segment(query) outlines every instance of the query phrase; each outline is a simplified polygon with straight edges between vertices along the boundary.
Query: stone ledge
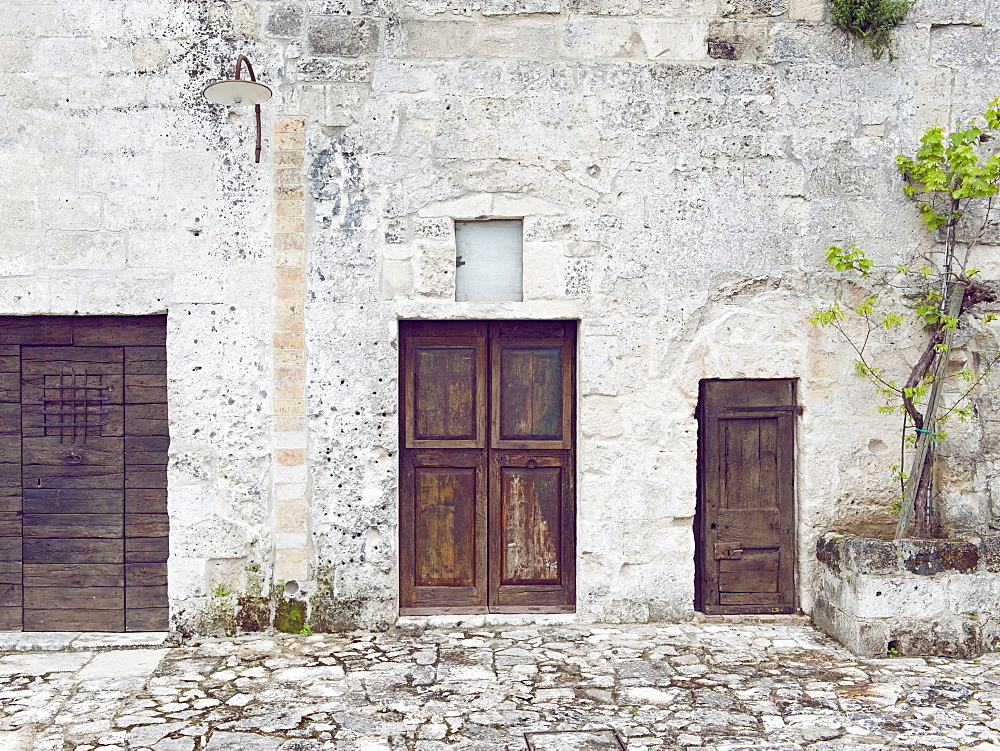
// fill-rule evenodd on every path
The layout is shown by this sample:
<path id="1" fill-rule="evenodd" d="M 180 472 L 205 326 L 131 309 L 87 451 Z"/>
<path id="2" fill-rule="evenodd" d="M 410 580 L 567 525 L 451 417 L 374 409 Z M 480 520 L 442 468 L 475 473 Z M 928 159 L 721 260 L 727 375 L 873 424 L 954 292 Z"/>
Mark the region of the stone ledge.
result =
<path id="1" fill-rule="evenodd" d="M 987 538 L 971 540 L 927 540 L 911 539 L 888 541 L 826 533 L 817 542 L 817 558 L 821 565 L 812 617 L 815 624 L 857 654 L 868 657 L 891 655 L 936 655 L 970 657 L 1000 649 L 1000 586 L 994 573 L 1000 564 L 1000 538 Z"/>

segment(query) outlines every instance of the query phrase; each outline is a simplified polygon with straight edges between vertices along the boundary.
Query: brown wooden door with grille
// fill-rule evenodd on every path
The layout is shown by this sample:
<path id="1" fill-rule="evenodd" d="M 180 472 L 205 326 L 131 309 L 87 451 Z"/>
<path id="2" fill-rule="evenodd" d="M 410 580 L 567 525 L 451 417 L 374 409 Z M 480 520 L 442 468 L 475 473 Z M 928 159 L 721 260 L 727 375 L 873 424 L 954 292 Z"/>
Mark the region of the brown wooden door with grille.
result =
<path id="1" fill-rule="evenodd" d="M 169 627 L 166 585 L 167 535 L 166 477 L 167 445 L 165 316 L 136 317 L 58 317 L 0 318 L 0 577 L 0 588 L 7 594 L 0 609 L 0 629 L 50 632 L 58 630 L 119 631 L 165 630 Z"/>
<path id="2" fill-rule="evenodd" d="M 699 404 L 699 490 L 697 564 L 699 605 L 707 614 L 794 612 L 794 445 L 795 381 L 790 379 L 745 380 L 703 380 Z"/>
<path id="3" fill-rule="evenodd" d="M 573 612 L 575 605 L 574 390 L 575 322 L 400 322 L 401 479 L 400 484 L 400 612 L 418 614 L 449 612 Z"/>

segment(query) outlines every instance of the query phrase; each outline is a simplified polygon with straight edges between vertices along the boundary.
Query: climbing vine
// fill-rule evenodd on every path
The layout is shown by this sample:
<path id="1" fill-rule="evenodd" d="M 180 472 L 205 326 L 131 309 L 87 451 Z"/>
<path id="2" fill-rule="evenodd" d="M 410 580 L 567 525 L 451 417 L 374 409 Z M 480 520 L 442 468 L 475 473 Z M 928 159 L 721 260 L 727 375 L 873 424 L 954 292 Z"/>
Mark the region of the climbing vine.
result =
<path id="1" fill-rule="evenodd" d="M 876 60 L 881 59 L 887 52 L 890 60 L 896 59 L 892 48 L 892 31 L 905 20 L 915 0 L 831 0 L 831 19 L 834 24 L 858 37 L 871 48 Z"/>
<path id="2" fill-rule="evenodd" d="M 878 411 L 901 416 L 900 463 L 894 470 L 900 486 L 897 538 L 906 536 L 915 514 L 917 536 L 931 536 L 935 531 L 933 456 L 938 443 L 946 437 L 945 427 L 949 419 L 967 420 L 976 417 L 971 397 L 1000 359 L 1000 352 L 986 358 L 977 371 L 967 367 L 949 374 L 948 367 L 956 330 L 971 319 L 990 320 L 994 317 L 976 306 L 998 300 L 997 283 L 980 280 L 978 270 L 969 266 L 971 255 L 994 220 L 994 202 L 1000 183 L 1000 155 L 992 152 L 992 134 L 1000 128 L 1000 99 L 990 104 L 981 118 L 948 132 L 938 125 L 925 132 L 915 156 L 898 155 L 895 162 L 903 176 L 905 194 L 916 200 L 923 223 L 936 237 L 935 249 L 899 266 L 879 267 L 856 245 L 828 247 L 827 262 L 833 270 L 846 274 L 865 292 L 862 300 L 851 305 L 839 298 L 826 308 L 813 310 L 812 324 L 835 328 L 855 350 L 857 370 L 887 402 Z M 923 350 L 905 377 L 894 376 L 889 367 L 879 363 L 870 345 L 878 331 L 904 336 L 916 333 L 924 338 Z M 949 406 L 942 407 L 942 387 L 948 379 L 962 384 Z M 856 318 L 861 326 L 847 325 L 848 317 Z M 910 471 L 903 470 L 908 458 Z"/>

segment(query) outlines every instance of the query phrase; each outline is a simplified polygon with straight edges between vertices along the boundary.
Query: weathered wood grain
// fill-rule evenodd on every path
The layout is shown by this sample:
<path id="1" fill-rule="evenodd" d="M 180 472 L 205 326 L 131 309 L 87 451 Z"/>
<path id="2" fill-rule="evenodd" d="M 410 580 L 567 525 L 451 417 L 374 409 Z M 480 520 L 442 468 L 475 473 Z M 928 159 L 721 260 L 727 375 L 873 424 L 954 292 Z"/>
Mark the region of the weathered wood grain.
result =
<path id="1" fill-rule="evenodd" d="M 23 612 L 23 631 L 77 631 L 81 630 L 94 631 L 122 632 L 125 626 L 124 609 L 93 609 L 78 607 L 63 609 L 30 609 L 26 607 Z"/>
<path id="2" fill-rule="evenodd" d="M 169 609 L 165 607 L 141 608 L 128 607 L 125 614 L 125 630 L 130 631 L 170 631 L 169 616 Z"/>
<path id="3" fill-rule="evenodd" d="M 26 587 L 121 587 L 125 585 L 125 573 L 122 564 L 87 564 L 75 563 L 23 564 L 23 582 Z"/>

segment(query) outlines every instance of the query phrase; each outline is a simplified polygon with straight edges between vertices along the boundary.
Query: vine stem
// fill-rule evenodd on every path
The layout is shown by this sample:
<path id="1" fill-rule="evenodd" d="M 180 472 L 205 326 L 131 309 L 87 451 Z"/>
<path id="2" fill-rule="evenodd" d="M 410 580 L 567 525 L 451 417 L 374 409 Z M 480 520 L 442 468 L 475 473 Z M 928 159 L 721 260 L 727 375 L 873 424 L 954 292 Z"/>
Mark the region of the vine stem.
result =
<path id="1" fill-rule="evenodd" d="M 915 450 L 905 487 L 895 535 L 895 539 L 902 539 L 906 537 L 912 520 L 917 493 L 923 476 L 928 454 L 932 454 L 932 444 L 935 427 L 935 417 L 941 394 L 941 387 L 950 357 L 954 333 L 954 328 L 949 328 L 944 331 L 944 338 L 934 366 L 934 378 L 924 416 L 924 427 L 918 434 Z M 947 298 L 947 315 L 956 319 L 960 311 L 966 288 L 963 283 L 954 283 L 949 290 Z"/>

